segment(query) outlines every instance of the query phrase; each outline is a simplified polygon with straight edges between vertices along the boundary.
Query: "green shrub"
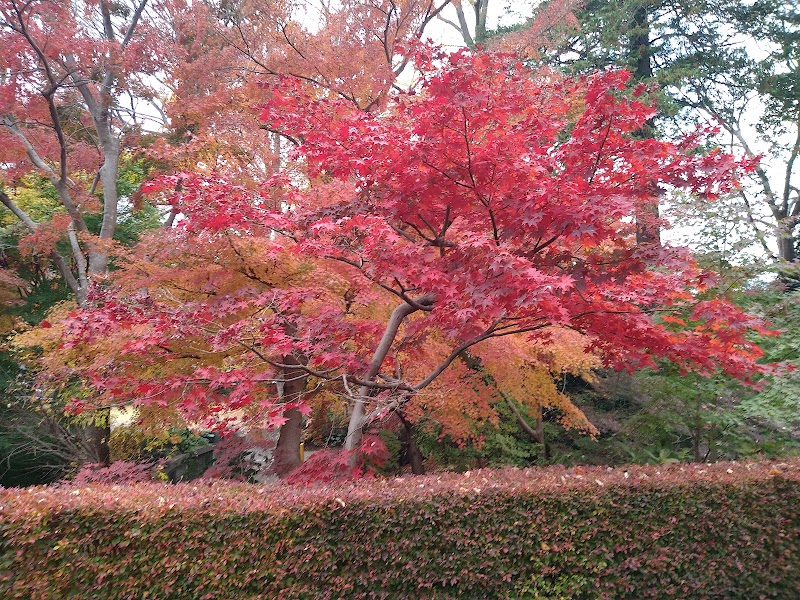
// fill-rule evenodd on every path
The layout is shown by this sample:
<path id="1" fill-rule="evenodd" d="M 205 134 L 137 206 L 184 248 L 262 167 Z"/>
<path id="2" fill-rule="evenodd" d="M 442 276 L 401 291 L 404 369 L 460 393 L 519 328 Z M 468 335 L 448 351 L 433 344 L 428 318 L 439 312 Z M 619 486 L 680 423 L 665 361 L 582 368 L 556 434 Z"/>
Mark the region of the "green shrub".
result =
<path id="1" fill-rule="evenodd" d="M 0 491 L 0 598 L 144 598 L 173 599 L 212 598 L 763 598 L 800 598 L 800 459 L 781 463 L 730 463 L 616 468 L 496 470 L 367 481 L 336 487 L 255 486 L 240 483 L 41 488 Z"/>

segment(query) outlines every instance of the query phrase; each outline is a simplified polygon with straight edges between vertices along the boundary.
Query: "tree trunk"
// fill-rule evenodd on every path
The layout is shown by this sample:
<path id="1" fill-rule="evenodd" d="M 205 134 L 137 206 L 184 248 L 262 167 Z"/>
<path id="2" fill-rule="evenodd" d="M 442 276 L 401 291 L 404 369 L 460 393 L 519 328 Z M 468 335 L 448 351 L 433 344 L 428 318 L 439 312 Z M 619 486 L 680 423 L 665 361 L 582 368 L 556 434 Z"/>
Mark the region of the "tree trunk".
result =
<path id="1" fill-rule="evenodd" d="M 634 9 L 631 20 L 632 27 L 628 36 L 628 60 L 636 80 L 644 82 L 652 79 L 653 75 L 650 34 L 651 33 L 648 9 L 645 5 L 640 5 Z M 660 244 L 660 227 L 658 223 L 659 213 L 659 201 L 661 194 L 659 189 L 655 188 L 651 190 L 652 200 L 646 205 L 641 207 L 636 216 L 636 236 L 638 245 L 650 243 Z M 652 138 L 654 134 L 654 120 L 650 119 L 636 134 L 642 138 Z"/>
<path id="2" fill-rule="evenodd" d="M 693 455 L 694 461 L 698 463 L 703 462 L 703 458 L 700 451 L 701 433 L 701 429 L 698 425 L 692 432 L 692 443 Z"/>
<path id="3" fill-rule="evenodd" d="M 779 257 L 786 262 L 793 262 L 797 257 L 795 248 L 796 244 L 796 241 L 791 232 L 788 225 L 779 224 L 779 231 L 777 240 L 779 253 Z"/>
<path id="4" fill-rule="evenodd" d="M 481 46 L 485 44 L 487 40 L 487 32 L 486 23 L 489 0 L 476 0 L 474 7 L 475 13 L 475 33 L 474 40 L 476 45 Z"/>
<path id="5" fill-rule="evenodd" d="M 400 327 L 405 318 L 419 310 L 421 306 L 431 306 L 434 301 L 434 297 L 428 293 L 416 299 L 416 306 L 405 302 L 397 306 L 394 310 L 363 378 L 366 385 L 361 386 L 358 392 L 348 424 L 348 431 L 344 446 L 344 450 L 352 452 L 359 447 L 363 436 L 363 430 L 366 413 L 365 402 L 374 390 L 368 385 L 374 381 L 396 337 Z M 351 461 L 351 466 L 355 466 L 359 460 L 354 452 Z"/>
<path id="6" fill-rule="evenodd" d="M 98 248 L 89 250 L 89 275 L 105 277 L 108 271 L 108 249 L 106 244 L 112 240 L 116 229 L 118 208 L 117 180 L 118 176 L 120 147 L 119 141 L 108 131 L 104 145 L 104 163 L 100 169 L 100 176 L 103 187 L 103 213 Z"/>
<path id="7" fill-rule="evenodd" d="M 83 435 L 86 441 L 86 445 L 89 456 L 87 456 L 88 461 L 99 465 L 108 466 L 111 461 L 109 441 L 111 432 L 110 427 L 110 408 L 104 408 L 98 410 L 93 423 L 83 428 Z"/>
<path id="8" fill-rule="evenodd" d="M 284 417 L 288 419 L 281 427 L 278 441 L 274 453 L 273 472 L 280 477 L 283 477 L 302 464 L 300 453 L 300 445 L 302 437 L 302 414 L 296 409 L 292 409 L 284 412 Z"/>
<path id="9" fill-rule="evenodd" d="M 546 441 L 543 424 L 543 412 L 542 407 L 540 404 L 537 409 L 536 426 L 536 430 L 539 442 L 542 447 L 542 457 L 545 461 L 550 458 L 550 454 L 549 447 Z"/>
<path id="10" fill-rule="evenodd" d="M 503 397 L 510 408 L 521 428 L 538 443 L 542 445 L 542 457 L 545 459 L 549 458 L 549 450 L 546 443 L 543 425 L 543 413 L 541 405 L 537 407 L 536 427 L 535 428 L 530 425 L 517 407 L 512 399 L 505 394 L 501 392 L 501 396 Z"/>
<path id="11" fill-rule="evenodd" d="M 792 233 L 788 226 L 779 227 L 777 241 L 778 249 L 778 253 L 781 263 L 779 266 L 779 279 L 791 289 L 793 289 L 800 285 L 800 265 L 797 261 L 796 244 L 797 240 L 792 235 Z"/>
<path id="12" fill-rule="evenodd" d="M 713 463 L 719 461 L 719 450 L 717 442 L 721 436 L 721 431 L 717 426 L 712 426 L 710 431 L 708 432 L 707 439 L 708 450 L 704 458 L 704 462 L 709 462 Z"/>
<path id="13" fill-rule="evenodd" d="M 415 442 L 412 424 L 406 420 L 402 414 L 398 412 L 398 415 L 403 425 L 404 431 L 404 443 L 413 474 L 418 475 L 424 475 L 425 471 L 422 454 Z"/>
<path id="14" fill-rule="evenodd" d="M 278 441 L 274 453 L 273 472 L 281 478 L 302 464 L 300 453 L 300 445 L 302 437 L 302 415 L 296 408 L 285 411 L 284 416 L 287 420 L 281 427 Z M 293 355 L 284 355 L 281 362 L 286 365 L 297 365 L 297 368 L 284 368 L 281 372 L 282 383 L 281 402 L 296 402 L 305 392 L 307 373 L 299 367 L 301 363 Z"/>

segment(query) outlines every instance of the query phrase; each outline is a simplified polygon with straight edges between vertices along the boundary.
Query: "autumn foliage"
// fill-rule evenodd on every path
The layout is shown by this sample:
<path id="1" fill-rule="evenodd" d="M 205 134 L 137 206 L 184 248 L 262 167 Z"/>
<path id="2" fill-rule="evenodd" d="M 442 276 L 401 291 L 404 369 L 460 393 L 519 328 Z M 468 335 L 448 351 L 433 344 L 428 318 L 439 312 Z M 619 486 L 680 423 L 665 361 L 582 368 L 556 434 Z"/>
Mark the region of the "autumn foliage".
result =
<path id="1" fill-rule="evenodd" d="M 451 598 L 792 598 L 799 594 L 800 524 L 796 507 L 800 499 L 800 464 L 795 460 L 784 463 L 729 463 L 652 467 L 501 470 L 365 482 L 348 487 L 260 487 L 232 483 L 38 488 L 0 491 L 0 593 L 5 598 L 103 597 L 212 598 L 219 597 L 368 598 L 410 597 Z"/>
<path id="2" fill-rule="evenodd" d="M 190 420 L 221 428 L 248 419 L 262 427 L 278 427 L 308 414 L 314 392 L 340 394 L 351 407 L 347 449 L 352 451 L 370 425 L 394 410 L 441 420 L 453 439 L 470 439 L 469 421 L 497 419 L 493 406 L 506 393 L 529 408 L 556 407 L 565 425 L 593 432 L 583 413 L 553 386 L 552 374 L 585 374 L 598 365 L 632 369 L 653 365 L 658 356 L 700 373 L 723 372 L 744 380 L 758 374 L 760 351 L 748 338 L 749 331 L 766 331 L 761 323 L 724 300 L 706 296 L 714 277 L 698 268 L 686 249 L 636 242 L 635 220 L 657 195 L 679 190 L 712 198 L 735 187 L 737 172 L 750 167 L 717 150 L 701 151 L 702 137 L 693 135 L 676 144 L 636 135 L 656 109 L 642 100 L 643 88 L 628 89 L 628 73 L 611 71 L 584 78 L 568 78 L 549 71 L 531 71 L 510 56 L 441 52 L 420 46 L 412 55 L 422 80 L 415 92 L 395 95 L 382 111 L 362 111 L 351 101 L 285 77 L 266 87 L 261 119 L 292 145 L 291 166 L 255 187 L 232 184 L 223 173 L 184 173 L 162 177 L 147 186 L 146 192 L 182 216 L 177 227 L 154 233 L 121 259 L 111 287 L 94 290 L 90 308 L 73 312 L 56 327 L 66 335 L 60 349 L 76 358 L 64 367 L 63 354 L 49 366 L 90 380 L 98 403 L 131 400 L 173 408 Z M 299 381 L 298 391 L 283 393 Z"/>

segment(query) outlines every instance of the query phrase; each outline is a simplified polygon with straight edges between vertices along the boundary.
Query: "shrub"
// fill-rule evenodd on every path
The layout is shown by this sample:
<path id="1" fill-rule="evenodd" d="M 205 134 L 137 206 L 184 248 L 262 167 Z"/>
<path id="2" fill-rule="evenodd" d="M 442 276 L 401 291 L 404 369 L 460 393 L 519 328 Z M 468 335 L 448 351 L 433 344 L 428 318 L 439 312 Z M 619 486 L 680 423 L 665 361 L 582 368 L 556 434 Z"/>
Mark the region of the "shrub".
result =
<path id="1" fill-rule="evenodd" d="M 139 463 L 116 461 L 107 466 L 100 464 L 85 464 L 75 475 L 72 481 L 73 485 L 82 486 L 93 484 L 126 485 L 145 482 L 153 479 L 152 473 L 156 463 L 151 462 Z"/>
<path id="2" fill-rule="evenodd" d="M 0 491 L 0 598 L 407 598 L 800 598 L 800 516 L 800 459 L 782 463 L 731 463 L 620 468 L 489 470 L 305 488 L 222 483 L 44 488 Z"/>

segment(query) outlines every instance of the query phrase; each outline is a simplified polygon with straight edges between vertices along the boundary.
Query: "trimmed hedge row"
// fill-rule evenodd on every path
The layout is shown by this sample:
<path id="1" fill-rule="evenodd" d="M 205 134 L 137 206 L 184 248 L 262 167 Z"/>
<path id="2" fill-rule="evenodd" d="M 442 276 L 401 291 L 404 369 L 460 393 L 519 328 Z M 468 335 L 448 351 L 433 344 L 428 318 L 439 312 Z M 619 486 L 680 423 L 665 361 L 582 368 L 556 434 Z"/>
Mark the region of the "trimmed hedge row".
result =
<path id="1" fill-rule="evenodd" d="M 39 488 L 0 491 L 0 598 L 175 598 L 614 598 L 800 598 L 800 459 L 782 463 L 729 463 L 657 467 L 500 470 L 360 482 L 346 487 L 305 488 L 222 483 L 169 485 L 145 484 L 83 488 Z"/>

